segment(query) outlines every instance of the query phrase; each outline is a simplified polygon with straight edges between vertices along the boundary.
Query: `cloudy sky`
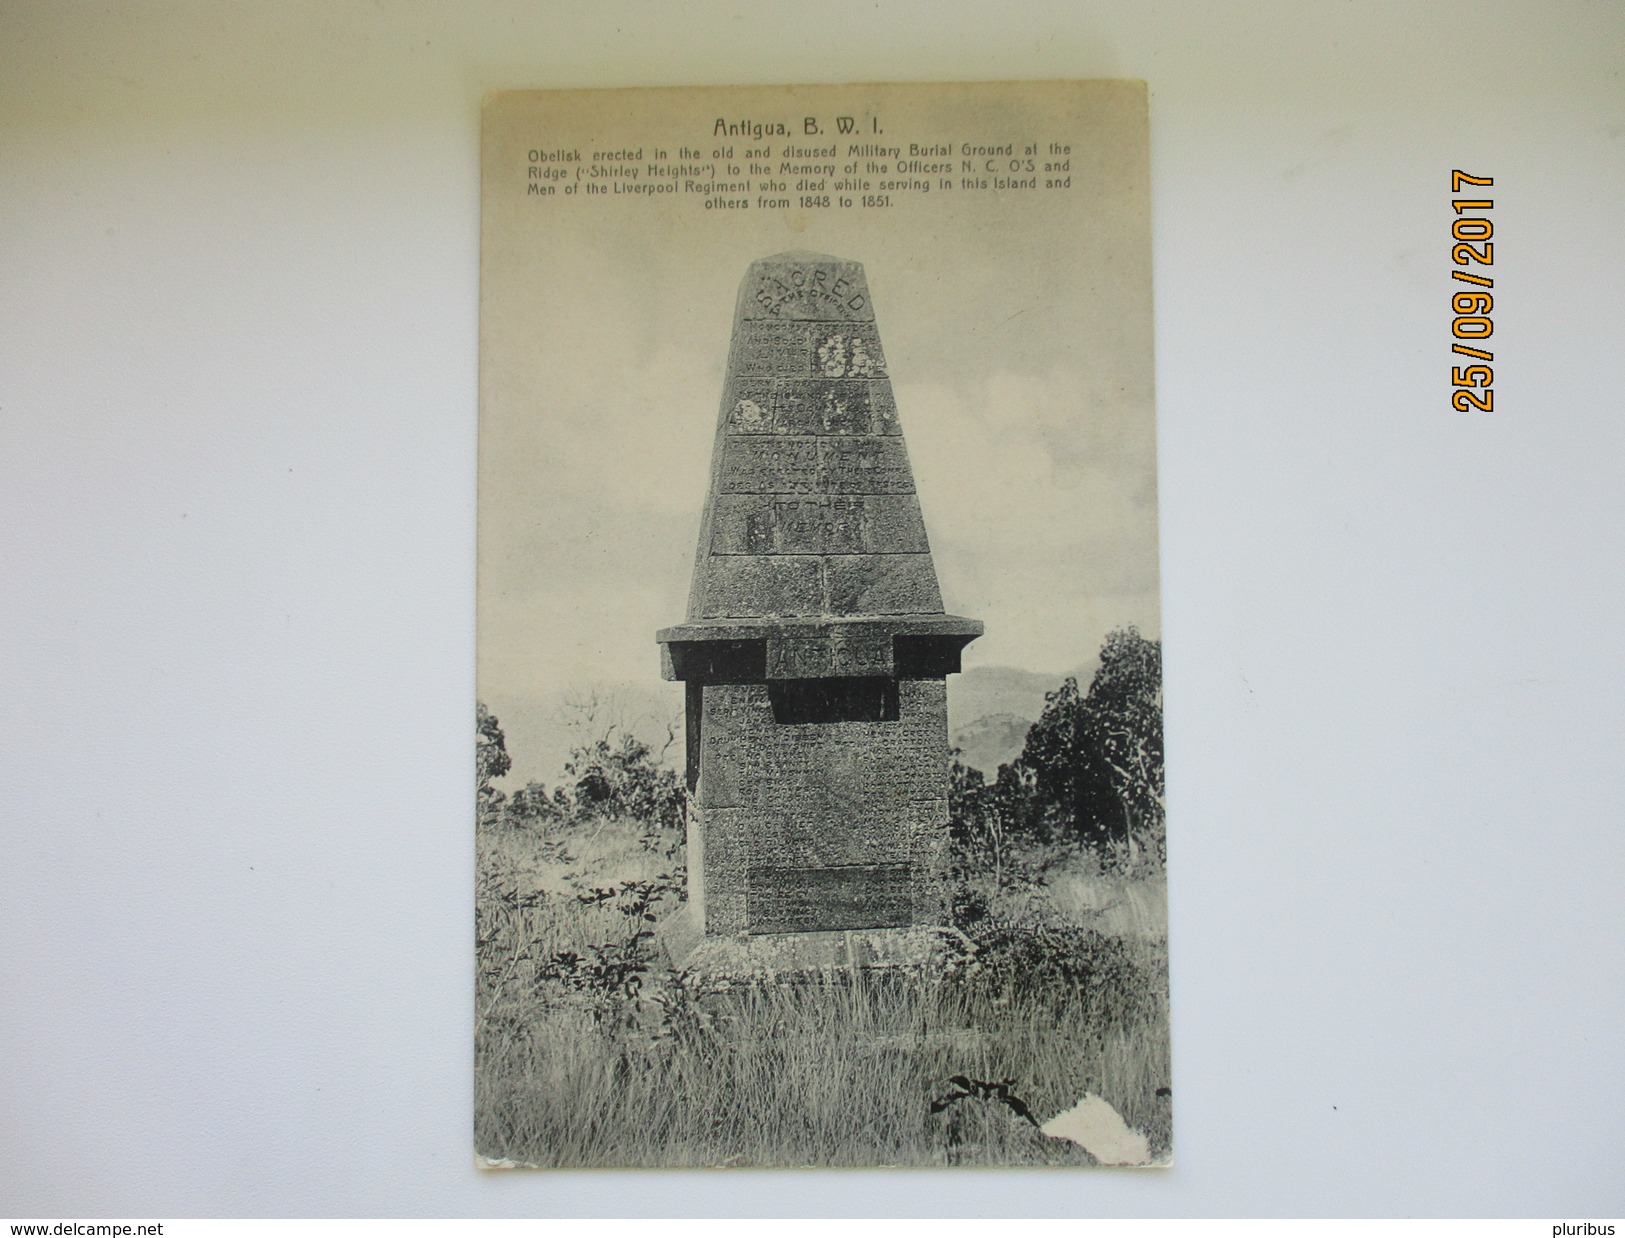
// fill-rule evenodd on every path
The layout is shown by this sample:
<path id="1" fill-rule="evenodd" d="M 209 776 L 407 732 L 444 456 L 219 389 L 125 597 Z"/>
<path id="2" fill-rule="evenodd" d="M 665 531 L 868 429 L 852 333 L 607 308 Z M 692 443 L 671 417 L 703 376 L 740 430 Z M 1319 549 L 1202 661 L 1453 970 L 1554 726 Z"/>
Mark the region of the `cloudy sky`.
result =
<path id="1" fill-rule="evenodd" d="M 947 609 L 985 621 L 987 635 L 966 649 L 966 663 L 1060 673 L 1090 660 L 1106 630 L 1129 622 L 1157 635 L 1156 507 L 1144 96 L 1134 85 L 1093 86 L 960 88 L 951 95 L 908 87 L 712 92 L 612 92 L 589 104 L 577 96 L 507 96 L 487 109 L 482 265 L 479 664 L 481 697 L 505 710 L 510 735 L 535 729 L 561 696 L 594 685 L 659 686 L 654 630 L 681 620 L 685 609 L 738 286 L 753 259 L 798 248 L 863 262 Z M 747 142 L 712 138 L 714 118 L 840 115 L 881 125 L 880 144 L 961 143 L 1068 145 L 1070 189 L 892 194 L 890 208 L 706 211 L 698 196 L 527 197 L 530 149 L 701 149 L 704 163 L 726 145 L 741 163 Z M 748 144 L 771 145 L 776 169 L 785 139 Z"/>

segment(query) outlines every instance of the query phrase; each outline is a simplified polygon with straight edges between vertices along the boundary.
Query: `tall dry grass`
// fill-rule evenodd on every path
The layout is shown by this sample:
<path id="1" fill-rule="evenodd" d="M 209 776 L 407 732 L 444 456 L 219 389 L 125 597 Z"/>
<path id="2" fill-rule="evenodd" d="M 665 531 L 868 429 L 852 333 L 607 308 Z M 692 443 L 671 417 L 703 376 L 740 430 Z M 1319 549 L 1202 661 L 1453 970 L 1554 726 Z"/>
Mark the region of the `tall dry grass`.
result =
<path id="1" fill-rule="evenodd" d="M 941 974 L 899 970 L 844 972 L 788 983 L 708 982 L 677 973 L 648 931 L 680 906 L 672 859 L 646 849 L 635 822 L 605 820 L 593 836 L 565 849 L 525 829 L 495 828 L 480 835 L 475 1137 L 478 1152 L 495 1160 L 554 1166 L 1085 1164 L 1091 1159 L 1078 1145 L 1046 1137 L 1009 1106 L 979 1095 L 953 1100 L 950 1077 L 1005 1081 L 1041 1123 L 1094 1091 L 1150 1138 L 1154 1158 L 1170 1151 L 1169 1063 L 1164 914 L 1154 882 L 1113 882 L 1081 865 L 1019 895 L 998 891 L 982 924 L 970 927 L 980 949 L 961 953 Z"/>

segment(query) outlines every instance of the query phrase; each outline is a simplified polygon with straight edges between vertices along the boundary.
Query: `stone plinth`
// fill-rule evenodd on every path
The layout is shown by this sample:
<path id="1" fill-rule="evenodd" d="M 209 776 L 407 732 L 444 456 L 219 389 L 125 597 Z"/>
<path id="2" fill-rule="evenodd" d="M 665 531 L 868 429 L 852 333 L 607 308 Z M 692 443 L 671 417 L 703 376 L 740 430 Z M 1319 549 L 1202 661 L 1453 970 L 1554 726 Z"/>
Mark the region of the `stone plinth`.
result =
<path id="1" fill-rule="evenodd" d="M 719 953 L 704 941 L 759 939 L 748 954 L 769 958 L 825 956 L 814 941 L 841 942 L 843 958 L 881 958 L 910 952 L 850 945 L 852 933 L 881 933 L 876 942 L 947 923 L 944 875 L 948 770 L 945 676 L 959 671 L 960 650 L 983 630 L 979 622 L 945 614 L 862 266 L 818 255 L 786 254 L 752 264 L 741 289 L 686 622 L 658 633 L 664 675 L 687 684 L 690 904 L 698 958 Z"/>

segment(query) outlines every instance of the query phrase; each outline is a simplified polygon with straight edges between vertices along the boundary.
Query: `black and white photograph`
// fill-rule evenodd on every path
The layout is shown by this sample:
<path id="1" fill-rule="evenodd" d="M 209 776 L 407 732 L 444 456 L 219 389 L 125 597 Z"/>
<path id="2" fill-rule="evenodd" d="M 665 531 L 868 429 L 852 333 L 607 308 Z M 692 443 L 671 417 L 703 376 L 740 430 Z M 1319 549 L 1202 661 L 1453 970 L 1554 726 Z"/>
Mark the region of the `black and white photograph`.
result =
<path id="1" fill-rule="evenodd" d="M 476 1141 L 479 1155 L 501 1166 L 1160 1165 L 1171 1158 L 1165 819 L 1151 363 L 1147 126 L 1142 82 L 504 95 L 487 101 L 484 175 L 477 873 Z"/>
<path id="2" fill-rule="evenodd" d="M 1625 829 L 1625 426 L 1616 358 L 1625 334 L 1625 6 L 1613 0 L 1328 4 L 1178 0 L 593 0 L 3 0 L 0 43 L 0 1234 L 90 1238 L 602 1227 L 721 1230 L 870 1219 L 904 1234 L 1039 1222 L 1117 1232 L 1445 1230 L 1511 1238 L 1605 1238 L 1625 1231 Z"/>

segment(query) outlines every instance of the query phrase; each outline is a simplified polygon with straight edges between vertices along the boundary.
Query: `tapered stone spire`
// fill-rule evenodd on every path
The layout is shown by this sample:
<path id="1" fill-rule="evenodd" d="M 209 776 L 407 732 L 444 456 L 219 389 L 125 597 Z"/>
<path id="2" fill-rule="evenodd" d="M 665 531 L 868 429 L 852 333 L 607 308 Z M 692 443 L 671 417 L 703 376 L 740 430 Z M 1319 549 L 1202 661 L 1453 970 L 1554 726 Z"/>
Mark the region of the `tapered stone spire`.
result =
<path id="1" fill-rule="evenodd" d="M 688 616 L 691 621 L 735 617 L 943 613 L 942 602 L 861 265 L 794 253 L 752 264 L 739 300 L 709 499 Z"/>
<path id="2" fill-rule="evenodd" d="M 946 674 L 958 672 L 960 650 L 983 630 L 979 622 L 945 614 L 863 268 L 822 254 L 787 253 L 753 263 L 741 287 L 686 623 L 659 632 L 665 676 L 687 681 L 688 778 L 694 801 L 690 825 L 690 903 L 707 935 L 811 933 L 942 924 L 945 913 L 941 860 L 947 821 Z"/>

